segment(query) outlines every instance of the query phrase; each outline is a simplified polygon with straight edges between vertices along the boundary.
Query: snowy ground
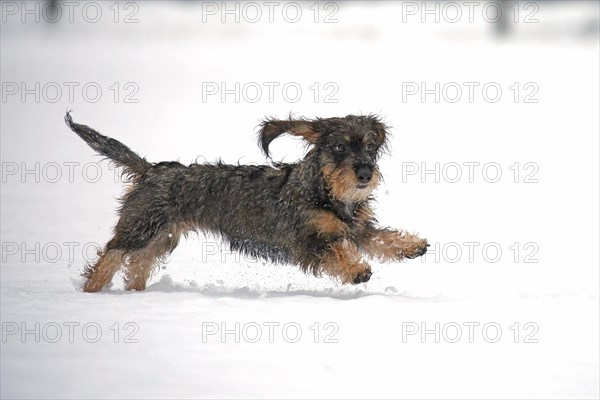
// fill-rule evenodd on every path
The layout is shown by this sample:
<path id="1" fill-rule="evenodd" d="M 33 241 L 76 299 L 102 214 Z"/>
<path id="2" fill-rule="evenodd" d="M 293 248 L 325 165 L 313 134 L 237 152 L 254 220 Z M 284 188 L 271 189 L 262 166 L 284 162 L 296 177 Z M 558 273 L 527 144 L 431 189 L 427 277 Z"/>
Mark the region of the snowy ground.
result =
<path id="1" fill-rule="evenodd" d="M 508 36 L 499 38 L 477 8 L 471 24 L 464 3 L 462 21 L 420 22 L 419 3 L 359 3 L 319 4 L 318 22 L 308 2 L 298 23 L 289 23 L 282 16 L 283 2 L 268 23 L 268 5 L 258 3 L 264 19 L 250 24 L 254 14 L 230 15 L 221 23 L 221 3 L 120 3 L 117 19 L 137 18 L 138 23 L 115 23 L 113 3 L 102 3 L 102 19 L 94 24 L 81 17 L 85 2 L 56 24 L 36 23 L 19 2 L 3 2 L 1 36 L 1 133 L 2 180 L 1 203 L 1 398 L 204 398 L 208 397 L 463 398 L 599 398 L 599 228 L 599 63 L 597 3 L 534 3 L 540 10 L 519 5 L 520 13 Z M 374 276 L 367 284 L 343 288 L 328 279 L 302 275 L 294 266 L 275 266 L 233 255 L 214 238 L 192 237 L 180 245 L 143 293 L 124 292 L 119 276 L 110 289 L 98 294 L 81 294 L 79 272 L 96 247 L 109 238 L 121 185 L 109 163 L 102 162 L 64 126 L 62 118 L 67 107 L 74 109 L 74 118 L 120 140 L 153 161 L 177 159 L 256 163 L 264 161 L 254 141 L 255 126 L 264 115 L 330 116 L 372 112 L 382 114 L 393 127 L 392 155 L 380 163 L 386 178 L 378 191 L 377 213 L 384 224 L 419 232 L 432 243 L 432 251 L 420 260 L 388 265 L 373 264 Z M 293 160 L 303 153 L 298 141 L 281 139 L 273 143 L 275 158 Z M 440 101 L 408 93 L 424 81 L 429 89 L 440 83 Z M 229 89 L 240 83 L 240 99 L 209 94 L 224 81 Z M 486 101 L 480 89 L 485 85 L 499 87 L 503 93 L 497 102 Z M 296 103 L 280 90 L 286 85 L 303 90 Z M 439 163 L 440 177 L 420 174 Z M 472 103 L 464 82 L 476 82 Z M 452 104 L 456 86 L 463 88 L 463 98 Z M 271 102 L 265 81 L 276 84 Z M 522 23 L 531 12 L 540 22 Z M 322 23 L 331 12 L 339 22 Z M 94 103 L 96 86 L 103 92 Z M 256 85 L 264 90 L 256 99 Z M 34 93 L 23 94 L 23 84 Z"/>

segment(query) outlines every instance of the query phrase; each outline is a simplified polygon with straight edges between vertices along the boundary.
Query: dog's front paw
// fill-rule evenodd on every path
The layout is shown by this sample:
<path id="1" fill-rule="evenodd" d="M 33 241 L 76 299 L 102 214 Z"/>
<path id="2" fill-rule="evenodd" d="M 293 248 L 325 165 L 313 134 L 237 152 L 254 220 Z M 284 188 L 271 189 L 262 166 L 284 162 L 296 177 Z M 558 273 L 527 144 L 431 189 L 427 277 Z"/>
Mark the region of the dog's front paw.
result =
<path id="1" fill-rule="evenodd" d="M 354 281 L 353 279 L 353 284 L 358 284 L 362 283 L 367 282 L 369 281 L 372 274 L 372 272 L 369 268 L 355 276 Z"/>
<path id="2" fill-rule="evenodd" d="M 419 257 L 423 255 L 427 252 L 429 245 L 426 239 L 422 239 L 415 236 L 409 241 L 405 241 L 402 251 L 402 253 L 406 258 L 413 259 Z"/>

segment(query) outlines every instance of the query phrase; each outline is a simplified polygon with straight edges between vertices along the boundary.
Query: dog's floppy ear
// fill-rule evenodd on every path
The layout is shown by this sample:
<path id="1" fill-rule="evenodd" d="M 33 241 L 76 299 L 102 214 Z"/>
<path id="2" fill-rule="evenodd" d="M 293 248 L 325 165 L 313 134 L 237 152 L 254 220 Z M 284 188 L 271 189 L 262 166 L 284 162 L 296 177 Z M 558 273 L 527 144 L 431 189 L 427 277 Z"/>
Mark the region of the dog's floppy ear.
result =
<path id="1" fill-rule="evenodd" d="M 389 151 L 389 138 L 390 134 L 389 131 L 390 127 L 382 121 L 382 118 L 377 115 L 373 114 L 368 114 L 367 118 L 371 124 L 372 130 L 375 134 L 381 149 L 384 153 Z"/>
<path id="2" fill-rule="evenodd" d="M 268 118 L 260 124 L 260 129 L 258 135 L 258 144 L 266 156 L 270 156 L 269 149 L 269 144 L 279 136 L 287 132 L 293 135 L 302 137 L 310 143 L 313 144 L 317 143 L 320 136 L 318 132 L 315 131 L 313 123 L 310 121 L 302 119 L 279 120 Z"/>

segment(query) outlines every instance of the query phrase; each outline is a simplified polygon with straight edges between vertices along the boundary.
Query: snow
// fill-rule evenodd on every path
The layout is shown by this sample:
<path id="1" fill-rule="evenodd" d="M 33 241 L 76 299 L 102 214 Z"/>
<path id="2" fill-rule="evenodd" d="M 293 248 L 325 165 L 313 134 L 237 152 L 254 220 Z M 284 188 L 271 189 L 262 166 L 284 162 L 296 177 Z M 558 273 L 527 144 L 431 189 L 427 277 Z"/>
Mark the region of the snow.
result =
<path id="1" fill-rule="evenodd" d="M 477 17 L 475 23 L 420 23 L 419 16 L 402 23 L 402 3 L 339 3 L 338 24 L 313 23 L 309 3 L 302 6 L 306 17 L 294 25 L 276 16 L 275 21 L 221 23 L 218 15 L 204 22 L 200 3 L 138 2 L 137 24 L 113 23 L 110 3 L 103 3 L 103 20 L 93 25 L 75 14 L 75 23 L 20 23 L 20 18 L 5 14 L 1 29 L 3 99 L 0 108 L 2 175 L 1 206 L 2 263 L 0 271 L 2 337 L 0 382 L 2 398 L 238 398 L 242 397 L 417 398 L 599 398 L 599 230 L 599 73 L 597 25 L 585 33 L 598 14 L 597 2 L 539 3 L 538 23 L 513 25 L 508 38 L 495 37 L 492 25 Z M 380 163 L 385 179 L 377 191 L 376 211 L 383 224 L 419 232 L 433 244 L 426 257 L 397 264 L 374 263 L 372 281 L 356 286 L 340 286 L 328 279 L 306 276 L 293 266 L 277 266 L 233 254 L 216 239 L 191 234 L 156 272 L 146 292 L 125 292 L 119 275 L 111 288 L 95 295 L 79 292 L 81 268 L 109 238 L 122 185 L 114 168 L 99 158 L 63 125 L 64 110 L 74 109 L 73 118 L 127 144 L 150 160 L 264 162 L 253 136 L 260 119 L 268 115 L 332 116 L 353 113 L 381 113 L 393 128 L 392 153 Z M 457 104 L 413 96 L 403 101 L 403 83 L 458 83 L 464 96 Z M 206 95 L 207 83 L 262 87 L 261 100 Z M 468 102 L 466 82 L 497 83 L 504 92 L 498 103 L 485 102 L 478 88 L 474 102 Z M 56 82 L 64 91 L 54 103 L 52 87 L 36 102 L 33 95 L 8 95 L 7 81 L 32 88 Z M 299 141 L 283 137 L 272 143 L 274 159 L 295 160 L 305 151 Z M 532 91 L 527 82 L 536 83 L 538 103 L 515 103 L 510 85 L 520 83 L 520 100 Z M 92 81 L 102 88 L 102 97 L 94 103 L 85 99 L 80 88 Z M 295 82 L 304 91 L 298 102 L 286 101 L 280 87 Z M 72 102 L 68 97 L 67 82 L 78 82 Z M 266 82 L 279 83 L 270 102 Z M 503 174 L 497 183 L 489 182 L 498 166 Z M 438 162 L 440 181 L 428 173 Z M 123 102 L 136 89 L 137 104 Z M 324 102 L 335 87 L 337 103 Z M 320 91 L 316 103 L 311 86 L 317 82 Z M 462 179 L 451 183 L 458 166 Z M 320 4 L 321 19 L 331 11 Z M 117 102 L 113 85 L 120 87 Z M 122 8 L 120 18 L 132 11 Z"/>

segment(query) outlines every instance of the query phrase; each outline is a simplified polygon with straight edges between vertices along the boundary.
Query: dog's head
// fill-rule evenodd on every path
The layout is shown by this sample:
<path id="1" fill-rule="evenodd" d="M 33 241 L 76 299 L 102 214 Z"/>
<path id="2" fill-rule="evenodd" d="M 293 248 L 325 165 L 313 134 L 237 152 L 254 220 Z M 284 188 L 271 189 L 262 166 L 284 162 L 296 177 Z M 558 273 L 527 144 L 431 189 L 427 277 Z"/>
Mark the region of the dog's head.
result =
<path id="1" fill-rule="evenodd" d="M 259 145 L 267 156 L 269 155 L 269 144 L 276 138 L 284 133 L 302 137 L 312 147 L 306 156 L 305 160 L 313 160 L 318 163 L 325 184 L 332 198 L 347 203 L 359 202 L 367 199 L 380 180 L 380 173 L 377 167 L 377 162 L 381 153 L 387 151 L 388 128 L 377 115 L 358 116 L 354 115 L 349 115 L 341 118 L 318 118 L 314 120 L 300 119 L 278 120 L 268 119 L 263 122 L 259 134 Z"/>

